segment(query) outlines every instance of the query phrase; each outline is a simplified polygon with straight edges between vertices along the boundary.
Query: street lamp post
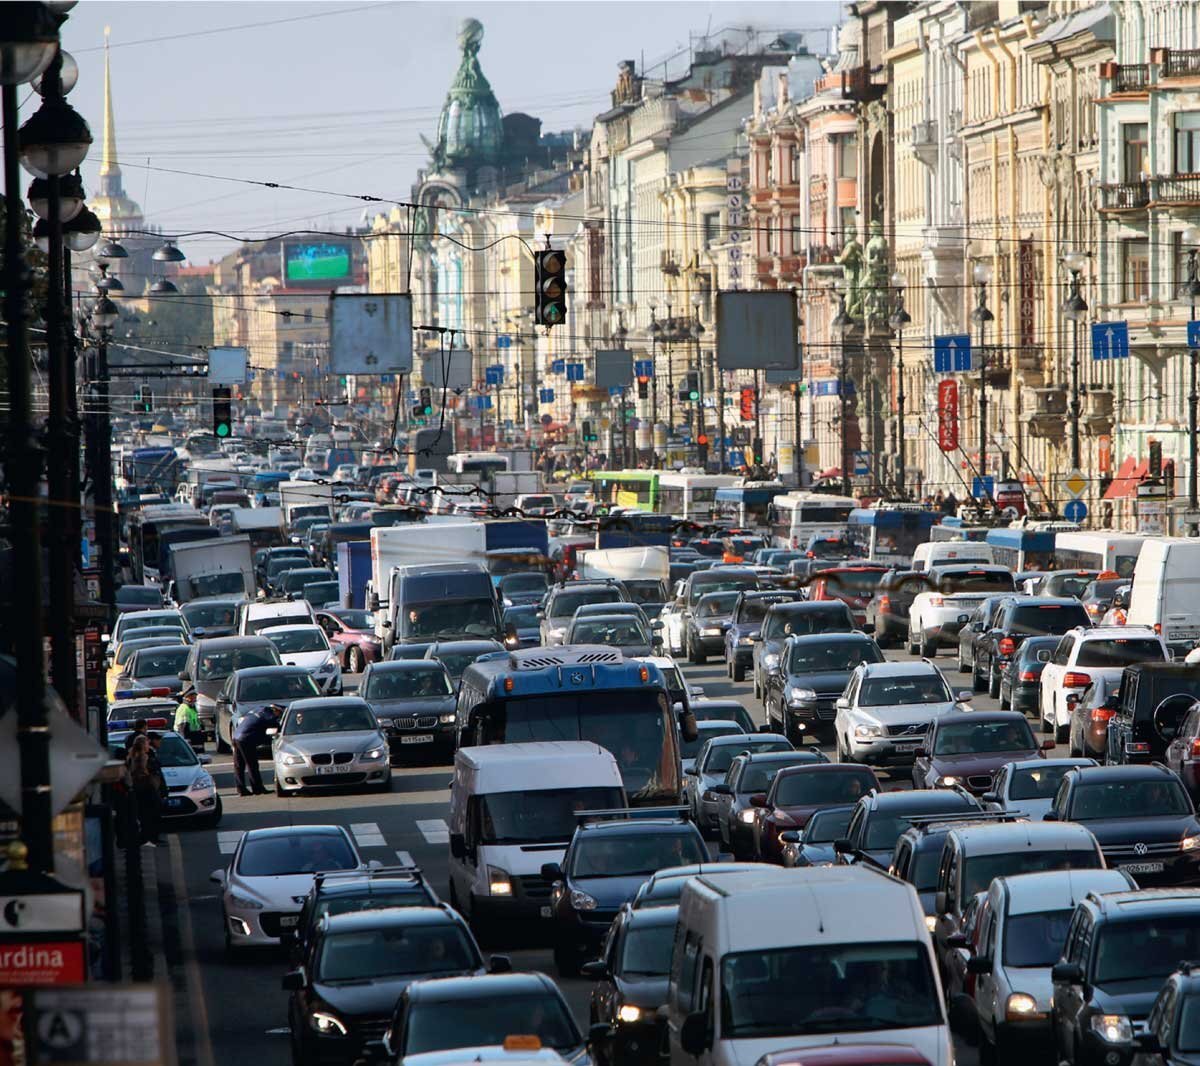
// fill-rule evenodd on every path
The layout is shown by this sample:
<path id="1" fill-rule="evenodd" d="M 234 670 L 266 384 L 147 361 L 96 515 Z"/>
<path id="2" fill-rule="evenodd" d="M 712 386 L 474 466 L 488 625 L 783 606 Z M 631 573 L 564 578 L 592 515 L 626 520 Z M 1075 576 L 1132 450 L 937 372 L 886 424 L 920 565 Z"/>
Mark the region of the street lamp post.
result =
<path id="1" fill-rule="evenodd" d="M 851 478 L 847 426 L 847 405 L 846 401 L 847 383 L 847 357 L 845 343 L 845 331 L 853 326 L 853 320 L 847 313 L 844 293 L 838 292 L 838 311 L 831 324 L 832 331 L 838 337 L 841 349 L 840 356 L 838 387 L 841 466 L 843 496 L 851 496 Z"/>
<path id="2" fill-rule="evenodd" d="M 1200 357 L 1200 349 L 1189 345 L 1189 384 L 1188 407 L 1189 447 L 1189 510 L 1195 512 L 1200 506 L 1198 487 L 1198 469 L 1197 419 L 1200 394 L 1198 390 L 1198 361 Z M 1197 298 L 1200 294 L 1200 280 L 1197 261 L 1200 250 L 1200 228 L 1189 225 L 1182 234 L 1183 245 L 1187 248 L 1187 279 L 1186 288 L 1190 301 L 1190 322 L 1196 320 L 1196 310 Z"/>
<path id="3" fill-rule="evenodd" d="M 695 362 L 698 380 L 697 419 L 697 441 L 706 436 L 704 403 L 705 397 L 705 375 L 702 365 L 701 340 L 704 330 L 700 317 L 700 309 L 704 297 L 697 291 L 691 299 L 694 311 L 694 319 L 691 332 L 695 345 Z M 707 470 L 707 444 L 703 445 L 697 443 L 697 457 L 705 456 L 700 465 Z"/>
<path id="4" fill-rule="evenodd" d="M 1070 459 L 1072 471 L 1080 468 L 1080 425 L 1081 413 L 1080 385 L 1079 332 L 1080 324 L 1089 308 L 1080 291 L 1080 275 L 1086 262 L 1086 254 L 1078 251 L 1069 251 L 1063 257 L 1063 262 L 1071 274 L 1068 295 L 1062 306 L 1062 313 L 1073 323 L 1073 347 L 1071 367 L 1071 399 L 1069 416 L 1070 430 Z"/>
<path id="5" fill-rule="evenodd" d="M 972 313 L 972 318 L 979 326 L 979 440 L 978 467 L 981 484 L 984 488 L 984 495 L 991 496 L 986 491 L 987 461 L 987 418 L 988 398 L 987 375 L 988 363 L 985 345 L 985 332 L 987 323 L 995 319 L 993 314 L 986 305 L 986 287 L 992 276 L 992 268 L 987 262 L 982 260 L 975 263 L 973 270 L 973 279 L 977 287 L 976 307 Z"/>
<path id="6" fill-rule="evenodd" d="M 93 306 L 90 317 L 97 334 L 96 354 L 90 376 L 93 383 L 91 436 L 94 441 L 92 480 L 97 545 L 99 558 L 100 600 L 111 609 L 115 599 L 115 572 L 116 558 L 112 508 L 111 434 L 108 358 L 108 347 L 112 329 L 120 318 L 117 306 L 102 292 Z"/>
<path id="7" fill-rule="evenodd" d="M 655 429 L 658 419 L 658 386 L 657 346 L 662 332 L 662 328 L 656 317 L 657 305 L 656 301 L 651 300 L 649 305 L 651 317 L 649 329 L 651 344 L 651 364 L 652 368 L 651 381 L 651 454 L 655 455 Z"/>
<path id="8" fill-rule="evenodd" d="M 911 322 L 911 317 L 904 307 L 904 291 L 905 279 L 903 274 L 896 270 L 891 277 L 891 285 L 895 292 L 895 308 L 889 319 L 889 325 L 896 335 L 898 366 L 897 372 L 896 419 L 896 439 L 897 465 L 895 477 L 895 486 L 897 497 L 901 499 L 905 498 L 905 405 L 906 399 L 904 373 L 903 334 L 904 327 Z"/>

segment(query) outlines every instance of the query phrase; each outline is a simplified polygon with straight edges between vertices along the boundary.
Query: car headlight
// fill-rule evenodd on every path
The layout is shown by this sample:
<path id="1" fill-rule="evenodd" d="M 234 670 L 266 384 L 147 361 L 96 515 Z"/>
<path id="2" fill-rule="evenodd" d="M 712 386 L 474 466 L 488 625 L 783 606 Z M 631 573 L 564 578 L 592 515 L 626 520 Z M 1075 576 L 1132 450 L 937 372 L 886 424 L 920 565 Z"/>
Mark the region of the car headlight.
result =
<path id="1" fill-rule="evenodd" d="M 739 820 L 745 824 L 752 824 L 756 818 L 756 811 L 753 809 L 747 809 L 739 812 Z"/>
<path id="2" fill-rule="evenodd" d="M 818 698 L 815 690 L 808 688 L 796 688 L 791 690 L 789 702 L 796 703 L 814 701 Z"/>
<path id="3" fill-rule="evenodd" d="M 456 723 L 456 713 L 441 714 L 438 719 L 439 723 L 444 725 Z"/>
<path id="4" fill-rule="evenodd" d="M 859 724 L 854 727 L 854 733 L 855 739 L 862 740 L 868 740 L 878 738 L 883 735 L 883 730 L 881 725 L 877 724 Z"/>
<path id="5" fill-rule="evenodd" d="M 1043 1012 L 1038 1012 L 1037 1003 L 1034 997 L 1024 993 L 1014 992 L 1008 996 L 1005 1008 L 1006 1020 L 1017 1021 L 1039 1017 L 1044 1017 Z"/>
<path id="6" fill-rule="evenodd" d="M 348 1032 L 346 1025 L 334 1014 L 315 1010 L 310 1017 L 310 1025 L 320 1034 L 330 1036 L 346 1036 Z"/>
<path id="7" fill-rule="evenodd" d="M 497 867 L 488 866 L 489 891 L 492 896 L 512 896 L 512 885 L 509 873 Z"/>
<path id="8" fill-rule="evenodd" d="M 292 767 L 304 765 L 306 761 L 304 756 L 290 753 L 282 756 L 280 760 L 281 764 L 288 767 Z"/>
<path id="9" fill-rule="evenodd" d="M 189 787 L 189 791 L 201 792 L 211 790 L 214 786 L 214 781 L 210 774 L 206 773 L 200 773 L 192 781 Z"/>
<path id="10" fill-rule="evenodd" d="M 326 674 L 331 673 L 338 668 L 338 662 L 335 658 L 330 658 L 317 667 L 315 673 Z"/>
<path id="11" fill-rule="evenodd" d="M 380 746 L 368 750 L 360 754 L 359 759 L 364 762 L 377 761 L 382 759 L 386 756 L 387 752 L 386 746 Z"/>
<path id="12" fill-rule="evenodd" d="M 264 905 L 259 901 L 249 898 L 240 896 L 231 891 L 228 898 L 229 904 L 240 909 L 257 910 L 262 910 Z"/>
<path id="13" fill-rule="evenodd" d="M 1195 834 L 1184 837 L 1181 842 L 1181 851 L 1191 851 L 1200 848 L 1200 834 Z"/>
<path id="14" fill-rule="evenodd" d="M 935 930 L 937 922 L 937 916 L 933 915 L 925 915 L 925 922 L 928 930 L 931 934 Z"/>
<path id="15" fill-rule="evenodd" d="M 624 1004 L 617 1010 L 617 1017 L 619 1021 L 627 1023 L 636 1023 L 642 1018 L 643 1014 L 642 1009 L 632 1004 Z"/>
<path id="16" fill-rule="evenodd" d="M 773 669 L 779 662 L 779 655 L 776 653 L 765 653 L 762 658 L 762 662 L 763 666 L 769 669 Z"/>
<path id="17" fill-rule="evenodd" d="M 940 787 L 951 787 L 960 783 L 960 779 L 958 777 L 951 775 L 942 775 L 937 778 L 936 784 Z"/>
<path id="18" fill-rule="evenodd" d="M 753 638 L 749 636 L 743 636 L 738 638 L 737 645 L 745 647 L 752 646 L 755 642 Z"/>
<path id="19" fill-rule="evenodd" d="M 720 627 L 707 627 L 702 629 L 701 633 L 705 636 L 720 636 L 723 631 Z"/>
<path id="20" fill-rule="evenodd" d="M 1123 1015 L 1106 1014 L 1092 1016 L 1090 1020 L 1091 1031 L 1108 1043 L 1129 1043 L 1132 1039 L 1132 1028 L 1129 1018 Z"/>
<path id="21" fill-rule="evenodd" d="M 594 910 L 597 906 L 597 901 L 589 894 L 580 890 L 574 889 L 570 891 L 569 902 L 573 909 L 587 911 Z"/>

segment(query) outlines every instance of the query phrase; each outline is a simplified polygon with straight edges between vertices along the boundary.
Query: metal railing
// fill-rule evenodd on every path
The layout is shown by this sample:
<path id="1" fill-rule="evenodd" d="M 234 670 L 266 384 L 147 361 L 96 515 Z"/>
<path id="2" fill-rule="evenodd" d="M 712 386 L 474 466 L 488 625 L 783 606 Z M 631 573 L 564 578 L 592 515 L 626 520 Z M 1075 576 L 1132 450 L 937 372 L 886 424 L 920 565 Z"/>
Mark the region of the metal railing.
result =
<path id="1" fill-rule="evenodd" d="M 1183 77 L 1200 76 L 1200 50 L 1196 49 L 1188 50 L 1166 50 L 1162 65 L 1162 76 L 1167 78 L 1174 77 Z"/>
<path id="2" fill-rule="evenodd" d="M 1111 183 L 1100 186 L 1100 210 L 1128 210 L 1145 208 L 1150 201 L 1149 184 L 1144 180 L 1129 182 Z"/>
<path id="3" fill-rule="evenodd" d="M 1200 203 L 1200 174 L 1177 174 L 1161 176 L 1152 179 L 1153 189 L 1152 200 L 1157 203 L 1175 204 L 1184 203 Z"/>
<path id="4" fill-rule="evenodd" d="M 1113 91 L 1118 93 L 1129 92 L 1144 92 L 1149 90 L 1152 82 L 1152 64 L 1122 64 L 1117 66 L 1114 78 Z"/>

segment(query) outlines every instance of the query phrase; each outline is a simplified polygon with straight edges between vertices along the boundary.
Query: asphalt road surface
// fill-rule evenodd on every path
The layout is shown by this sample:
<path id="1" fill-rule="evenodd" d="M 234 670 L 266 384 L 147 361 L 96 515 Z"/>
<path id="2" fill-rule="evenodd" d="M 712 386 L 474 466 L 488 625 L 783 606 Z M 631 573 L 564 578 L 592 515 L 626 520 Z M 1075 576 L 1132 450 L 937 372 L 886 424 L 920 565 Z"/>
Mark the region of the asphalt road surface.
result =
<path id="1" fill-rule="evenodd" d="M 211 769 L 222 796 L 225 815 L 217 830 L 181 830 L 171 836 L 171 853 L 190 1000 L 186 1007 L 199 1034 L 199 1066 L 225 1062 L 251 1062 L 258 1066 L 285 1066 L 290 1062 L 286 994 L 279 983 L 287 962 L 279 950 L 227 958 L 223 944 L 217 886 L 210 882 L 210 873 L 226 865 L 240 832 L 254 828 L 289 824 L 340 823 L 350 828 L 364 857 L 385 863 L 416 861 L 439 893 L 447 892 L 449 765 L 433 765 L 393 770 L 391 794 L 321 794 L 282 799 L 273 795 L 242 799 L 234 790 L 231 757 L 217 755 Z M 684 666 L 689 683 L 702 687 L 706 696 L 737 697 L 758 721 L 763 721 L 762 706 L 753 698 L 750 682 L 734 683 L 727 679 L 721 659 L 703 667 Z M 489 946 L 510 955 L 515 969 L 556 973 L 548 946 L 527 941 Z M 587 1032 L 589 981 L 578 979 L 559 981 L 582 1030 Z M 956 672 L 954 654 L 945 649 L 937 660 L 954 692 L 969 687 L 969 676 Z M 906 770 L 890 781 L 881 773 L 885 788 L 911 788 Z M 997 709 L 997 702 L 984 694 L 973 698 L 976 709 Z M 972 1066 L 975 1056 L 971 1049 L 959 1048 L 958 1062 Z M 905 652 L 889 650 L 889 659 L 910 660 Z M 347 676 L 347 691 L 356 686 L 357 677 Z M 264 767 L 264 780 L 270 789 L 270 771 Z"/>

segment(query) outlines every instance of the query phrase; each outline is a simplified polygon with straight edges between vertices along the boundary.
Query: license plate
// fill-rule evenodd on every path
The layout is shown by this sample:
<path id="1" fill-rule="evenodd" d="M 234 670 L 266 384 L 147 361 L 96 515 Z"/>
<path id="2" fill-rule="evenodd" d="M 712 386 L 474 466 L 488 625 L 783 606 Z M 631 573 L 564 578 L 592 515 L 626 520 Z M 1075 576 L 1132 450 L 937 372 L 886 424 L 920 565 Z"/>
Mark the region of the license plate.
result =
<path id="1" fill-rule="evenodd" d="M 170 809 L 177 809 L 183 806 L 183 799 L 176 797 L 171 797 L 166 800 L 165 806 Z"/>
<path id="2" fill-rule="evenodd" d="M 295 914 L 293 915 L 285 915 L 280 917 L 279 924 L 281 928 L 288 928 L 297 926 L 299 921 L 299 914 Z"/>
<path id="3" fill-rule="evenodd" d="M 407 735 L 400 738 L 402 744 L 430 743 L 434 741 L 434 735 L 430 734 L 422 734 L 418 735 Z"/>
<path id="4" fill-rule="evenodd" d="M 1163 872 L 1164 868 L 1164 862 L 1145 862 L 1141 863 L 1125 863 L 1119 864 L 1119 868 L 1126 871 L 1131 874 L 1146 874 Z"/>
<path id="5" fill-rule="evenodd" d="M 352 768 L 351 764 L 339 764 L 341 765 L 320 766 L 316 767 L 317 774 L 334 774 L 347 773 L 351 772 Z"/>
<path id="6" fill-rule="evenodd" d="M 540 917 L 545 918 L 552 918 L 552 907 L 548 905 L 540 906 Z"/>
<path id="7" fill-rule="evenodd" d="M 893 738 L 893 744 L 898 745 L 919 744 L 923 737 L 913 737 L 909 738 Z"/>

